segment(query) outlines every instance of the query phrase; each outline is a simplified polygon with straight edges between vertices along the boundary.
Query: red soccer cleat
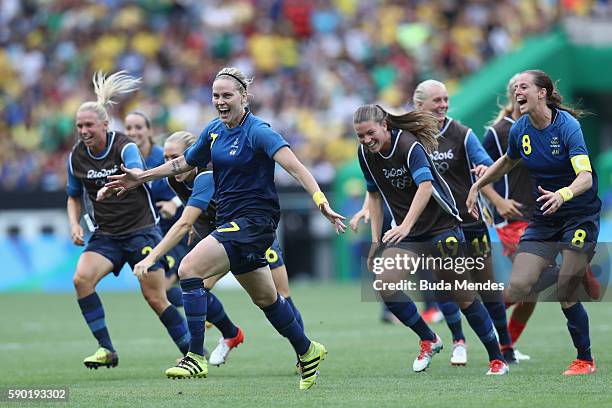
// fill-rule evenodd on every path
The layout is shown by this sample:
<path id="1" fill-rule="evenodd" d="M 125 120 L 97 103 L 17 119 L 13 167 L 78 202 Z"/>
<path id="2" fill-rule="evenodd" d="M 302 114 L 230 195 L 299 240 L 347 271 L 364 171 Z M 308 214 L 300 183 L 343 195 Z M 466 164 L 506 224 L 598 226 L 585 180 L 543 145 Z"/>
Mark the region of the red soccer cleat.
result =
<path id="1" fill-rule="evenodd" d="M 593 274 L 590 264 L 587 264 L 585 268 L 585 273 L 582 281 L 586 292 L 588 296 L 594 300 L 598 300 L 600 296 L 601 286 L 597 278 Z"/>
<path id="2" fill-rule="evenodd" d="M 421 315 L 424 321 L 428 324 L 437 323 L 443 320 L 444 316 L 440 310 L 436 307 L 431 307 L 421 312 Z"/>
<path id="3" fill-rule="evenodd" d="M 486 374 L 487 375 L 504 375 L 508 374 L 509 370 L 508 364 L 502 360 L 496 359 L 489 362 L 489 369 Z"/>
<path id="4" fill-rule="evenodd" d="M 563 373 L 563 375 L 585 375 L 592 374 L 596 372 L 596 368 L 595 361 L 590 361 L 577 359 L 573 361 Z"/>

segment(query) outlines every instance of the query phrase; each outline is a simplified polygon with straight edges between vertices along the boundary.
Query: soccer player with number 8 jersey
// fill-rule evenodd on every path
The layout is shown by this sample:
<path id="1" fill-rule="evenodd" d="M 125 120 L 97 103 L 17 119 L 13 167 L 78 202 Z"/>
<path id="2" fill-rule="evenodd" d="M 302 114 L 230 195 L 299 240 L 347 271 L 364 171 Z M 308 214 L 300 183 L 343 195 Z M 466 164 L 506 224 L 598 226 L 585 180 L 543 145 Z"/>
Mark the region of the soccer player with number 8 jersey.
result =
<path id="1" fill-rule="evenodd" d="M 514 96 L 520 108 L 521 117 L 511 126 L 507 153 L 496 161 L 471 188 L 466 204 L 471 211 L 475 211 L 477 193 L 479 189 L 507 173 L 521 161 L 530 172 L 534 185 L 536 204 L 533 217 L 521 239 L 513 265 L 509 289 L 510 300 L 523 301 L 533 296 L 532 289 L 542 272 L 561 250 L 562 258 L 557 291 L 562 310 L 567 319 L 567 326 L 577 352 L 577 357 L 565 371 L 564 375 L 581 375 L 595 373 L 596 367 L 591 351 L 588 316 L 585 309 L 576 298 L 576 285 L 581 281 L 590 258 L 593 254 L 599 231 L 601 202 L 597 196 L 597 176 L 591 167 L 581 128 L 577 120 L 581 113 L 562 104 L 563 99 L 546 73 L 538 70 L 529 70 L 522 73 L 516 78 Z"/>

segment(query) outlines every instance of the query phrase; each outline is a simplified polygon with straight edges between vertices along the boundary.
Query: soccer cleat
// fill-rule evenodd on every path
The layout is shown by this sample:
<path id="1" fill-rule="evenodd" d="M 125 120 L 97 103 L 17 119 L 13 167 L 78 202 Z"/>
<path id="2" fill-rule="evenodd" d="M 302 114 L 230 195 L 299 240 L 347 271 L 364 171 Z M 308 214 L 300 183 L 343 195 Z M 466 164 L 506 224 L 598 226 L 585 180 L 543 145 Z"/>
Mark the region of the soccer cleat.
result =
<path id="1" fill-rule="evenodd" d="M 502 348 L 502 353 L 505 360 L 508 364 L 518 364 L 519 362 L 518 358 L 516 357 L 515 350 L 511 347 L 504 347 L 506 348 Z"/>
<path id="2" fill-rule="evenodd" d="M 421 316 L 426 323 L 429 324 L 437 323 L 441 322 L 444 318 L 444 317 L 443 313 L 437 308 L 435 307 L 431 307 L 421 312 Z"/>
<path id="3" fill-rule="evenodd" d="M 420 348 L 420 352 L 414 361 L 413 366 L 413 370 L 416 372 L 421 372 L 426 370 L 429 366 L 432 358 L 434 354 L 439 353 L 443 349 L 443 345 L 442 341 L 439 336 L 436 335 L 436 341 L 425 340 L 419 341 Z"/>
<path id="4" fill-rule="evenodd" d="M 597 279 L 594 275 L 590 264 L 586 264 L 585 271 L 583 278 L 583 284 L 586 292 L 589 297 L 594 300 L 598 300 L 600 297 L 601 285 Z"/>
<path id="5" fill-rule="evenodd" d="M 213 327 L 213 324 L 208 321 L 205 321 L 205 329 L 207 330 Z"/>
<path id="6" fill-rule="evenodd" d="M 186 356 L 181 359 L 176 366 L 169 368 L 165 371 L 166 376 L 173 379 L 196 378 L 207 377 L 208 371 L 207 363 L 205 357 L 189 352 Z"/>
<path id="7" fill-rule="evenodd" d="M 517 360 L 520 361 L 526 361 L 531 359 L 532 358 L 528 355 L 521 353 L 518 349 L 514 349 L 514 354 Z"/>
<path id="8" fill-rule="evenodd" d="M 489 368 L 486 374 L 487 375 L 504 375 L 508 373 L 509 372 L 509 368 L 507 363 L 501 360 L 497 359 L 490 361 L 489 366 Z"/>
<path id="9" fill-rule="evenodd" d="M 106 366 L 107 368 L 116 367 L 118 364 L 118 354 L 107 349 L 102 347 L 100 347 L 94 354 L 85 358 L 83 362 L 86 367 L 90 369 L 96 369 L 96 371 L 99 367 Z"/>
<path id="10" fill-rule="evenodd" d="M 577 359 L 573 361 L 563 373 L 563 375 L 585 375 L 592 374 L 596 372 L 596 368 L 595 361 L 590 361 Z"/>
<path id="11" fill-rule="evenodd" d="M 238 327 L 237 333 L 235 337 L 226 339 L 227 338 L 220 338 L 217 345 L 210 355 L 209 363 L 215 366 L 219 366 L 227 361 L 230 351 L 235 348 L 244 341 L 244 335 L 241 329 Z"/>
<path id="12" fill-rule="evenodd" d="M 327 352 L 324 346 L 312 340 L 311 344 L 307 352 L 303 355 L 299 357 L 299 360 L 301 375 L 299 386 L 300 390 L 305 390 L 310 388 L 314 385 L 319 374 L 319 370 L 318 369 L 321 362 L 325 359 Z"/>
<path id="13" fill-rule="evenodd" d="M 458 341 L 453 341 L 452 350 L 450 361 L 451 365 L 456 366 L 465 366 L 467 363 L 467 345 L 464 340 L 456 340 Z"/>

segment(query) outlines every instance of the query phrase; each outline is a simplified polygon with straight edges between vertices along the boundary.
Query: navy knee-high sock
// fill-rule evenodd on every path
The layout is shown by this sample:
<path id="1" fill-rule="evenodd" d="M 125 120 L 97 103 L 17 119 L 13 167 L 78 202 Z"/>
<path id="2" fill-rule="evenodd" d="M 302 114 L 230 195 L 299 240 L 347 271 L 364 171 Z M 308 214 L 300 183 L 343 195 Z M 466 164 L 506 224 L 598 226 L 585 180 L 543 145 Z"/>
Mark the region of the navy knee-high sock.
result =
<path id="1" fill-rule="evenodd" d="M 566 309 L 562 309 L 563 312 L 567 319 L 567 326 L 571 336 L 574 345 L 577 350 L 577 358 L 583 360 L 592 361 L 593 359 L 591 353 L 588 316 L 586 311 L 581 303 L 576 303 L 576 304 Z"/>
<path id="2" fill-rule="evenodd" d="M 184 309 L 191 338 L 190 337 L 189 352 L 204 356 L 204 351 L 205 322 L 207 311 L 207 305 L 206 292 L 203 286 L 203 279 L 199 278 L 189 278 L 179 280 L 183 293 L 183 299 Z"/>
<path id="3" fill-rule="evenodd" d="M 169 334 L 184 356 L 189 350 L 190 336 L 186 321 L 185 320 L 182 315 L 174 305 L 169 305 L 159 317 L 166 328 Z"/>
<path id="4" fill-rule="evenodd" d="M 222 304 L 216 296 L 210 291 L 205 289 L 207 296 L 207 320 L 220 330 L 223 337 L 227 339 L 235 337 L 238 333 L 238 329 L 229 318 L 225 312 Z"/>
<path id="5" fill-rule="evenodd" d="M 475 300 L 470 306 L 462 310 L 462 311 L 471 327 L 478 336 L 484 345 L 489 355 L 489 359 L 490 361 L 495 359 L 504 360 L 500 350 L 499 343 L 495 335 L 491 319 L 486 309 L 479 300 Z"/>
<path id="6" fill-rule="evenodd" d="M 182 291 L 180 287 L 174 286 L 172 287 L 166 291 L 166 295 L 170 303 L 176 307 L 183 307 Z"/>
<path id="7" fill-rule="evenodd" d="M 387 307 L 403 324 L 409 327 L 418 335 L 421 340 L 436 340 L 436 335 L 429 327 L 422 318 L 415 304 L 407 295 L 400 291 L 396 292 L 389 298 L 384 300 Z"/>
<path id="8" fill-rule="evenodd" d="M 293 302 L 291 297 L 288 297 L 284 299 L 287 301 L 291 308 L 294 314 L 294 316 L 296 320 L 303 330 L 304 330 L 304 325 L 303 320 L 301 314 L 298 309 Z"/>
<path id="9" fill-rule="evenodd" d="M 496 302 L 483 302 L 490 316 L 499 337 L 499 344 L 503 347 L 510 347 L 512 343 L 509 333 L 506 314 L 505 305 L 501 300 Z"/>
<path id="10" fill-rule="evenodd" d="M 465 337 L 462 330 L 461 315 L 460 310 L 458 306 L 455 302 L 449 301 L 440 301 L 438 305 L 444 316 L 446 322 L 452 334 L 453 341 L 457 341 L 461 340 L 465 341 Z"/>
<path id="11" fill-rule="evenodd" d="M 272 304 L 261 309 L 263 311 L 269 321 L 278 332 L 289 340 L 295 351 L 298 355 L 304 355 L 308 350 L 311 343 L 305 334 L 303 329 L 296 320 L 292 310 L 289 304 L 281 295 L 277 295 L 276 301 Z"/>
<path id="12" fill-rule="evenodd" d="M 84 317 L 92 333 L 97 340 L 100 346 L 114 352 L 115 350 L 112 344 L 108 330 L 105 323 L 105 316 L 102 304 L 96 292 L 93 293 L 85 297 L 78 299 L 78 303 Z"/>

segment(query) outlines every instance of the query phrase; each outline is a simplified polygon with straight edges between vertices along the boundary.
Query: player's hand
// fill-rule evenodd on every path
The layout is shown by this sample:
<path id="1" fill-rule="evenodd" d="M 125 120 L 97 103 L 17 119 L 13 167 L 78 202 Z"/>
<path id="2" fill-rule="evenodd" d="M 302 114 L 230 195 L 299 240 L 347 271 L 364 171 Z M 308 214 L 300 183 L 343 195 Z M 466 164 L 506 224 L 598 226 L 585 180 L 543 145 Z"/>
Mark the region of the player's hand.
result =
<path id="1" fill-rule="evenodd" d="M 351 219 L 349 223 L 350 228 L 355 232 L 357 232 L 359 223 L 363 218 L 364 223 L 368 225 L 370 218 L 370 213 L 369 209 L 365 208 L 363 208 L 355 214 Z"/>
<path id="2" fill-rule="evenodd" d="M 562 197 L 559 193 L 555 192 L 548 191 L 544 189 L 540 186 L 538 186 L 538 192 L 542 195 L 535 201 L 542 203 L 543 201 L 543 205 L 541 207 L 541 211 L 543 211 L 543 215 L 550 215 L 555 213 L 561 206 L 564 202 Z"/>
<path id="3" fill-rule="evenodd" d="M 139 171 L 138 172 L 134 169 L 130 169 L 126 168 L 122 163 L 120 169 L 125 173 L 118 175 L 111 175 L 107 177 L 111 181 L 106 184 L 105 187 L 110 188 L 115 188 L 119 189 L 116 196 L 120 197 L 128 191 L 137 187 L 143 183 L 140 179 L 139 175 L 141 171 L 140 169 L 135 169 Z"/>
<path id="4" fill-rule="evenodd" d="M 96 201 L 99 202 L 103 201 L 107 198 L 113 195 L 117 190 L 104 186 L 98 190 L 96 196 Z"/>
<path id="5" fill-rule="evenodd" d="M 382 242 L 392 244 L 398 243 L 404 239 L 410 232 L 411 228 L 400 225 L 389 230 L 383 235 Z"/>
<path id="6" fill-rule="evenodd" d="M 156 206 L 159 210 L 161 217 L 165 219 L 169 219 L 173 218 L 176 214 L 178 208 L 176 204 L 172 201 L 158 201 L 157 203 L 156 201 Z"/>
<path id="7" fill-rule="evenodd" d="M 478 208 L 476 204 L 477 203 L 478 189 L 474 186 L 476 185 L 472 185 L 469 192 L 467 197 L 466 202 L 467 209 L 469 213 L 474 219 L 478 219 L 479 217 L 479 212 Z"/>
<path id="8" fill-rule="evenodd" d="M 346 229 L 346 225 L 342 221 L 346 219 L 345 217 L 339 214 L 332 210 L 328 203 L 322 203 L 319 208 L 322 213 L 333 225 L 337 235 L 344 233 Z"/>
<path id="9" fill-rule="evenodd" d="M 139 278 L 143 277 L 149 272 L 149 268 L 153 266 L 155 262 L 147 256 L 142 260 L 135 265 L 133 271 L 134 275 L 138 277 Z"/>
<path id="10" fill-rule="evenodd" d="M 84 232 L 82 227 L 78 224 L 71 226 L 71 239 L 74 244 L 80 246 L 84 246 Z"/>
<path id="11" fill-rule="evenodd" d="M 481 164 L 474 167 L 471 171 L 476 177 L 478 179 L 482 177 L 484 175 L 488 168 L 488 166 L 484 165 Z"/>
<path id="12" fill-rule="evenodd" d="M 514 219 L 521 218 L 523 215 L 520 209 L 522 208 L 522 204 L 512 199 L 506 199 L 500 200 L 499 206 L 496 206 L 497 211 L 503 218 L 508 219 Z"/>

